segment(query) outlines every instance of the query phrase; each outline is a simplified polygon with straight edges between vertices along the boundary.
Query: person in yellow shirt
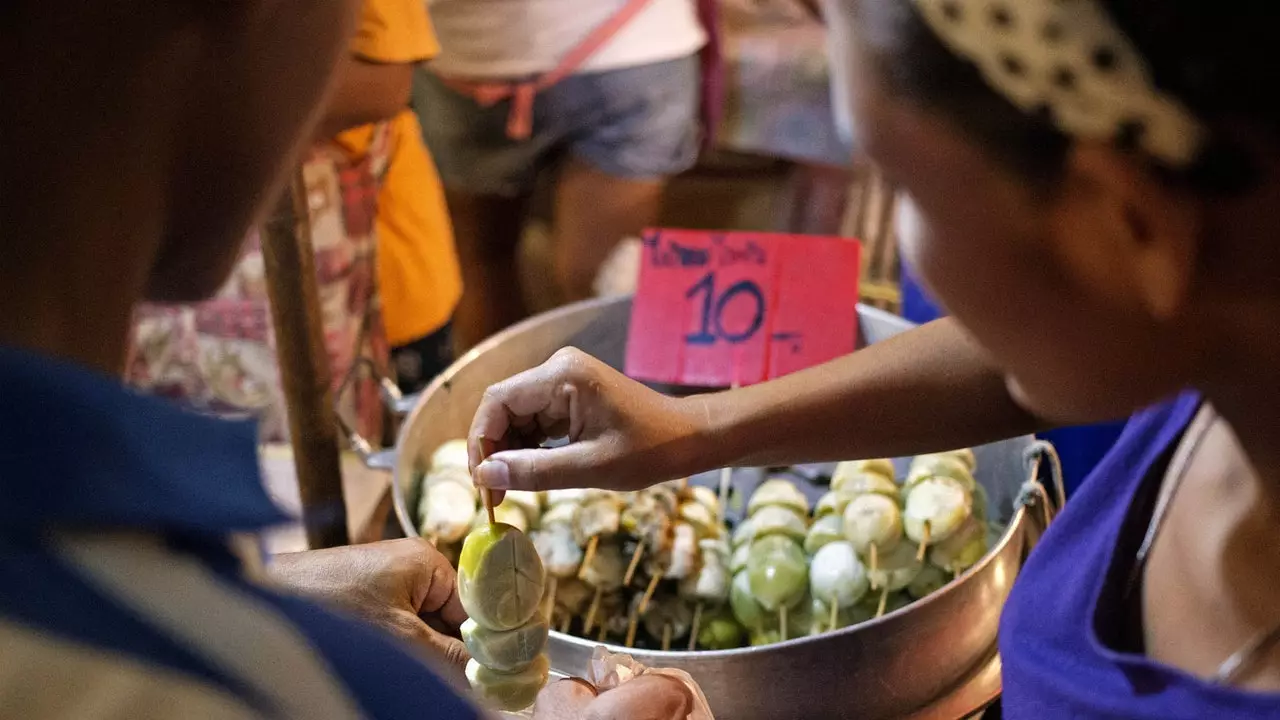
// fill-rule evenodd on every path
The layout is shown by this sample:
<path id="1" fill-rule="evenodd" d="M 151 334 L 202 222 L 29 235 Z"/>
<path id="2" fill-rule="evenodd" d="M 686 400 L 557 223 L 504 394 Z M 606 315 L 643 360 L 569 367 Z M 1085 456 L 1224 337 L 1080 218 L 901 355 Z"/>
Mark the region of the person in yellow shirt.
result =
<path id="1" fill-rule="evenodd" d="M 320 130 L 354 159 L 382 156 L 371 151 L 375 144 L 385 142 L 385 168 L 373 168 L 382 181 L 377 191 L 377 210 L 374 223 L 377 237 L 377 277 L 381 298 L 381 312 L 393 363 L 402 391 L 417 391 L 452 361 L 451 319 L 463 289 L 450 219 L 439 177 L 423 141 L 417 116 L 409 107 L 414 68 L 440 51 L 423 0 L 365 0 L 357 33 L 351 43 L 351 53 L 340 70 L 338 85 Z"/>

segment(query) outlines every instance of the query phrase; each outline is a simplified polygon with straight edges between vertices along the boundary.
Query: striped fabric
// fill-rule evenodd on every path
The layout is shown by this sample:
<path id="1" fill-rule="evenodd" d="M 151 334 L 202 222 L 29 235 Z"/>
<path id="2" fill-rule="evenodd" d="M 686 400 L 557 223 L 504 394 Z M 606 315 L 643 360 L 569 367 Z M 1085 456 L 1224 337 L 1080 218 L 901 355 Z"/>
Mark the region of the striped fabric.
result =
<path id="1" fill-rule="evenodd" d="M 302 600 L 270 592 L 252 578 L 259 557 L 246 563 L 232 551 L 230 539 L 286 520 L 265 495 L 258 475 L 253 427 L 203 416 L 127 391 L 115 381 L 54 361 L 0 348 L 0 498 L 0 718 L 300 718 L 322 720 L 357 718 L 470 719 L 479 716 L 407 646 L 375 629 Z"/>

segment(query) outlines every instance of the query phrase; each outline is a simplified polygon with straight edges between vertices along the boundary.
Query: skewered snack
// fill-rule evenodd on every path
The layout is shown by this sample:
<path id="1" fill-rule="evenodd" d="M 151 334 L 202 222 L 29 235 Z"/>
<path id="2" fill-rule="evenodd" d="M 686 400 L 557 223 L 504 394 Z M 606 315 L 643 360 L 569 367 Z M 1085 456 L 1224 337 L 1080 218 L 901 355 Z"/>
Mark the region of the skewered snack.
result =
<path id="1" fill-rule="evenodd" d="M 459 597 L 469 616 L 487 629 L 501 631 L 514 629 L 524 624 L 537 612 L 543 589 L 543 564 L 532 542 L 516 528 L 495 522 L 476 529 L 465 540 L 457 571 Z"/>
<path id="2" fill-rule="evenodd" d="M 833 474 L 832 483 L 833 489 L 837 483 L 837 478 L 846 474 L 869 473 L 876 474 L 890 480 L 894 480 L 896 473 L 891 459 L 884 458 L 847 461 L 838 464 Z"/>
<path id="3" fill-rule="evenodd" d="M 899 488 L 891 477 L 886 477 L 877 473 L 861 471 L 834 475 L 832 482 L 832 491 L 840 495 L 850 498 L 865 494 L 882 494 L 891 498 L 897 498 L 899 494 Z"/>
<path id="4" fill-rule="evenodd" d="M 932 565 L 956 575 L 970 567 L 985 555 L 988 549 L 986 523 L 971 515 L 951 536 L 937 543 L 930 548 L 928 558 Z"/>
<path id="5" fill-rule="evenodd" d="M 441 444 L 433 453 L 430 460 L 430 466 L 433 471 L 442 471 L 452 467 L 469 473 L 469 457 L 466 439 L 454 439 Z"/>
<path id="6" fill-rule="evenodd" d="M 589 633 L 595 625 L 596 618 L 605 595 L 621 589 L 625 568 L 624 562 L 619 545 L 614 541 L 599 543 L 596 553 L 589 557 L 585 557 L 578 577 L 593 589 L 593 597 L 587 611 L 584 623 L 584 632 Z"/>
<path id="7" fill-rule="evenodd" d="M 538 493 L 528 491 L 508 490 L 503 501 L 499 506 L 508 505 L 518 507 L 523 513 L 530 527 L 539 527 L 542 508 L 542 502 Z"/>
<path id="8" fill-rule="evenodd" d="M 896 502 L 882 494 L 866 494 L 853 499 L 846 508 L 843 520 L 845 537 L 852 543 L 858 554 L 866 559 L 868 568 L 873 571 L 878 568 L 880 555 L 894 550 L 901 540 L 903 529 L 902 514 Z M 873 574 L 872 585 L 873 589 L 877 587 Z"/>
<path id="9" fill-rule="evenodd" d="M 695 649 L 700 648 L 708 650 L 720 650 L 740 647 L 744 639 L 744 629 L 735 618 L 731 610 L 726 605 L 715 609 L 706 611 L 701 623 L 701 627 L 694 637 L 696 644 Z"/>
<path id="10" fill-rule="evenodd" d="M 437 543 L 451 544 L 460 541 L 471 528 L 477 516 L 476 498 L 468 480 L 468 486 L 449 481 L 430 484 L 424 482 L 423 494 L 419 509 L 419 525 L 423 534 Z"/>
<path id="11" fill-rule="evenodd" d="M 690 634 L 690 650 L 695 650 L 702 616 L 707 606 L 718 607 L 728 599 L 731 580 L 728 567 L 729 555 L 728 545 L 722 539 L 708 538 L 699 542 L 701 564 L 698 572 L 686 578 L 680 583 L 679 595 L 694 602 L 695 606 Z"/>
<path id="12" fill-rule="evenodd" d="M 946 476 L 933 476 L 919 481 L 907 497 L 903 515 L 903 525 L 907 537 L 918 544 L 921 561 L 930 544 L 947 539 L 971 517 L 972 497 L 960 482 Z"/>
<path id="13" fill-rule="evenodd" d="M 813 556 L 810 566 L 810 591 L 812 596 L 833 605 L 832 609 L 837 610 L 850 607 L 863 598 L 869 589 L 866 569 L 859 560 L 852 544 L 845 541 L 826 544 Z"/>
<path id="14" fill-rule="evenodd" d="M 894 593 L 907 587 L 923 569 L 923 563 L 917 559 L 917 547 L 909 542 L 900 542 L 891 550 L 881 555 L 879 567 L 875 569 L 868 569 L 867 574 L 870 586 L 888 593 Z"/>
<path id="15" fill-rule="evenodd" d="M 820 519 L 829 515 L 842 515 L 849 501 L 852 499 L 853 495 L 831 490 L 820 497 L 814 508 L 814 515 L 815 519 Z"/>
<path id="16" fill-rule="evenodd" d="M 918 574 L 906 587 L 907 594 L 914 599 L 921 599 L 937 591 L 947 584 L 951 577 L 940 568 L 932 564 L 924 565 Z"/>
<path id="17" fill-rule="evenodd" d="M 934 477 L 947 477 L 957 482 L 968 492 L 972 493 L 977 485 L 971 471 L 962 461 L 951 455 L 925 455 L 914 459 L 903 487 L 903 496 L 909 496 L 921 481 Z"/>
<path id="18" fill-rule="evenodd" d="M 749 519 L 750 529 L 738 537 L 745 542 L 753 542 L 761 538 L 771 535 L 782 535 L 798 542 L 803 542 L 807 531 L 805 519 L 802 515 L 798 514 L 791 507 L 773 506 L 767 506 L 760 509 Z"/>
<path id="19" fill-rule="evenodd" d="M 646 632 L 652 637 L 660 640 L 663 651 L 672 649 L 672 643 L 681 639 L 690 633 L 694 613 L 687 603 L 672 595 L 663 594 L 654 598 L 647 609 L 642 615 L 642 620 Z"/>
<path id="20" fill-rule="evenodd" d="M 761 484 L 752 495 L 748 503 L 748 516 L 754 516 L 762 509 L 768 507 L 777 507 L 788 508 L 802 516 L 806 516 L 809 510 L 808 502 L 804 495 L 791 481 L 780 478 L 772 478 Z"/>
<path id="21" fill-rule="evenodd" d="M 528 668 L 536 659 L 545 645 L 549 629 L 547 621 L 543 616 L 535 614 L 528 622 L 517 628 L 506 631 L 497 631 L 485 628 L 473 619 L 468 619 L 461 627 L 462 639 L 473 658 L 483 666 L 504 673 L 516 673 Z"/>
<path id="22" fill-rule="evenodd" d="M 730 604 L 733 614 L 740 624 L 754 634 L 769 629 L 776 620 L 774 615 L 766 611 L 752 593 L 748 573 L 744 571 L 735 575 L 731 584 L 730 593 Z"/>
<path id="23" fill-rule="evenodd" d="M 549 662 L 545 654 L 540 654 L 528 667 L 517 673 L 503 673 L 484 666 L 474 658 L 468 661 L 465 671 L 467 679 L 474 690 L 491 705 L 501 710 L 513 712 L 529 707 L 545 684 L 549 674 Z"/>
<path id="24" fill-rule="evenodd" d="M 732 552 L 729 563 L 729 569 L 732 575 L 736 575 L 739 571 L 745 570 L 750 551 L 750 543 L 745 543 L 737 546 Z"/>
<path id="25" fill-rule="evenodd" d="M 821 548 L 830 543 L 844 540 L 843 516 L 834 514 L 829 514 L 818 518 L 810 527 L 804 541 L 804 552 L 811 556 L 815 555 Z"/>
<path id="26" fill-rule="evenodd" d="M 547 679 L 550 664 L 542 653 L 547 633 L 546 619 L 537 612 L 543 593 L 544 567 L 533 544 L 522 532 L 509 525 L 491 522 L 470 532 L 464 542 L 457 573 L 459 598 L 470 617 L 463 637 L 473 655 L 466 668 L 466 675 L 473 689 L 489 703 L 503 710 L 515 711 L 530 705 Z"/>
<path id="27" fill-rule="evenodd" d="M 782 536 L 770 535 L 753 542 L 748 562 L 747 572 L 751 593 L 767 612 L 777 612 L 782 638 L 788 637 L 787 612 L 799 604 L 808 589 L 808 564 L 801 548 L 795 541 Z"/>

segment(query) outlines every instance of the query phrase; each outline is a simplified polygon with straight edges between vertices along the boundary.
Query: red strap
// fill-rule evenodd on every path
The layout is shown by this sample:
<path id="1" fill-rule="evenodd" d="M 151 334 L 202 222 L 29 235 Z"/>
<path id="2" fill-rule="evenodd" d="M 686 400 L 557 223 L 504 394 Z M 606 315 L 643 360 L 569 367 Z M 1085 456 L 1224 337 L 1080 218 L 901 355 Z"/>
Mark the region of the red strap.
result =
<path id="1" fill-rule="evenodd" d="M 650 0 L 628 0 L 619 10 L 598 26 L 564 56 L 554 68 L 531 81 L 516 83 L 485 81 L 472 81 L 441 77 L 443 83 L 454 90 L 471 97 L 482 106 L 487 107 L 509 98 L 512 100 L 506 130 L 509 138 L 519 140 L 528 139 L 532 131 L 534 99 L 537 93 L 554 85 L 577 70 L 643 10 Z"/>

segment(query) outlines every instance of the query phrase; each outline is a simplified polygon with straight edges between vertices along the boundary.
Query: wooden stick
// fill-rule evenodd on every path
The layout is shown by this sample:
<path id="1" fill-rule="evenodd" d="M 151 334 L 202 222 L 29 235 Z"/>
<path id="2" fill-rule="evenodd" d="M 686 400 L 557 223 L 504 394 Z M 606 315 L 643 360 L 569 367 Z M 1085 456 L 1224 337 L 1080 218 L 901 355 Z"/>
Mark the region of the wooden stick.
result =
<path id="1" fill-rule="evenodd" d="M 550 575 L 546 598 L 545 602 L 546 606 L 543 614 L 544 614 L 550 623 L 552 619 L 555 607 L 555 603 L 558 586 L 558 578 L 554 575 Z"/>
<path id="2" fill-rule="evenodd" d="M 869 574 L 873 576 L 877 573 L 878 565 L 878 548 L 877 544 L 873 543 L 869 545 L 868 570 Z M 874 578 L 870 580 L 870 589 L 877 589 L 876 582 Z"/>
<path id="3" fill-rule="evenodd" d="M 639 615 L 638 607 L 633 607 L 629 613 L 628 626 L 625 642 L 625 647 L 630 648 L 634 646 L 635 638 L 637 630 Z"/>
<path id="4" fill-rule="evenodd" d="M 923 524 L 921 541 L 918 550 L 916 558 L 917 562 L 923 562 L 925 558 L 931 535 L 931 521 L 925 520 Z"/>
<path id="5" fill-rule="evenodd" d="M 291 186 L 282 193 L 260 236 L 281 382 L 284 396 L 300 496 L 303 522 L 309 549 L 344 546 L 350 542 L 341 469 L 338 420 L 333 399 L 330 364 L 325 342 L 305 179 L 300 167 L 294 174 Z"/>
<path id="6" fill-rule="evenodd" d="M 880 617 L 884 614 L 887 604 L 887 598 L 889 591 L 887 584 L 882 590 L 881 596 L 879 600 L 878 608 L 875 617 Z"/>
<path id="7" fill-rule="evenodd" d="M 600 625 L 600 630 L 597 636 L 597 643 L 605 643 L 607 638 L 608 632 L 608 623 L 603 621 Z"/>
<path id="8" fill-rule="evenodd" d="M 671 624 L 668 622 L 664 624 L 662 638 L 662 651 L 670 651 L 672 629 Z"/>
<path id="9" fill-rule="evenodd" d="M 590 565 L 597 551 L 599 540 L 599 536 L 593 536 L 589 539 L 578 573 L 578 579 L 584 579 L 589 570 Z"/>
<path id="10" fill-rule="evenodd" d="M 595 616 L 597 615 L 602 598 L 603 592 L 601 588 L 597 587 L 585 618 L 583 634 L 589 634 L 594 625 Z"/>
<path id="11" fill-rule="evenodd" d="M 481 499 L 488 516 L 488 521 L 491 526 L 496 524 L 495 511 L 490 489 L 486 487 L 480 487 L 480 493 Z"/>
<path id="12" fill-rule="evenodd" d="M 783 604 L 778 608 L 780 632 L 780 640 L 784 641 L 788 639 L 787 612 L 787 606 Z"/>
<path id="13" fill-rule="evenodd" d="M 654 572 L 638 607 L 639 614 L 642 614 L 647 611 L 648 606 L 653 596 L 661 577 L 659 573 Z"/>
<path id="14" fill-rule="evenodd" d="M 565 614 L 560 626 L 559 631 L 563 634 L 567 634 L 569 631 L 573 617 L 573 615 L 566 610 Z"/>
<path id="15" fill-rule="evenodd" d="M 839 607 L 835 597 L 833 596 L 830 602 L 831 606 L 829 614 L 829 630 L 833 630 L 837 629 Z"/>
<path id="16" fill-rule="evenodd" d="M 732 476 L 732 468 L 726 467 L 721 470 L 719 481 L 719 488 L 718 492 L 720 516 L 719 520 L 723 522 L 727 513 L 728 501 L 728 497 L 731 486 Z"/>
<path id="17" fill-rule="evenodd" d="M 629 587 L 633 580 L 645 548 L 645 541 L 640 539 L 634 552 L 628 567 L 624 576 L 623 583 L 623 587 Z"/>
<path id="18" fill-rule="evenodd" d="M 704 603 L 700 601 L 695 607 L 695 612 L 691 623 L 690 638 L 688 646 L 688 651 L 695 651 L 697 646 L 697 640 L 700 626 L 700 622 L 704 609 Z"/>

